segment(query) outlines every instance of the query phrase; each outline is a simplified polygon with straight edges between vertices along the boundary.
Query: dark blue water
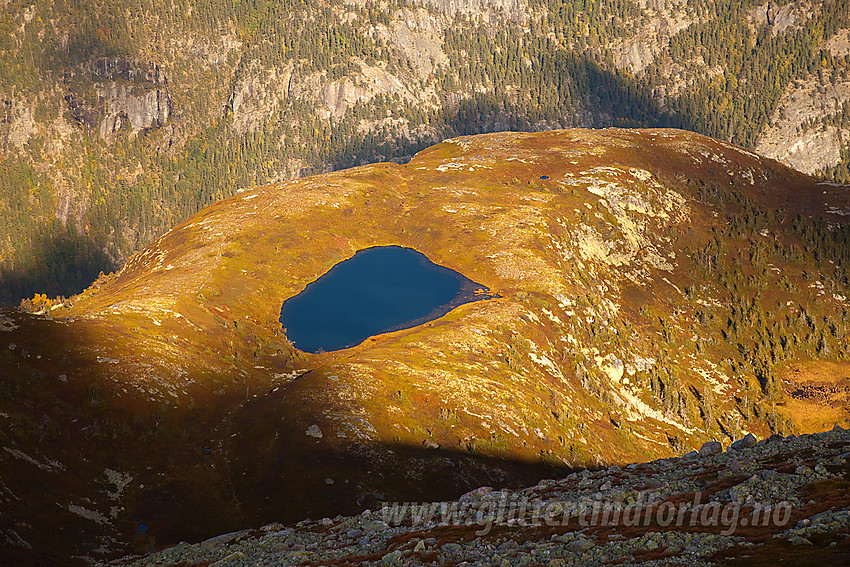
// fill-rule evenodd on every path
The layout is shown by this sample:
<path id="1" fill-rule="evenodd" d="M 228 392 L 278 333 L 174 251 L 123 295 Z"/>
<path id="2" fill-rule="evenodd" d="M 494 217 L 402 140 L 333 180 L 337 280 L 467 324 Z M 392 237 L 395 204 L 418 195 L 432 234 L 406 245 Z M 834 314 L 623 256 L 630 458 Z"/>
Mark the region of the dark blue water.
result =
<path id="1" fill-rule="evenodd" d="M 453 270 L 433 263 L 423 254 L 413 249 L 396 246 L 383 246 L 358 251 L 353 257 L 338 264 L 295 296 L 288 299 L 282 305 L 280 320 L 288 338 L 298 349 L 308 352 L 331 351 L 352 347 L 377 334 L 409 328 L 439 318 L 461 304 L 493 297 L 485 293 L 490 290 Z"/>

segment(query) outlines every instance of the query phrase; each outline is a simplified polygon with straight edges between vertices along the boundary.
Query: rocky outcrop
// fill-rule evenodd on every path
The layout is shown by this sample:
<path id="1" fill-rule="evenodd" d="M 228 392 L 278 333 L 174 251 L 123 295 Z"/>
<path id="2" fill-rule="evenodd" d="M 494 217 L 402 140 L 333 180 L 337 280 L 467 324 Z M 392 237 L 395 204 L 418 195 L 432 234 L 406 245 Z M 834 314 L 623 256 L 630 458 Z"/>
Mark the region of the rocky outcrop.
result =
<path id="1" fill-rule="evenodd" d="M 684 2 L 677 1 L 642 2 L 645 16 L 640 20 L 640 24 L 635 33 L 626 38 L 620 39 L 611 43 L 614 64 L 620 68 L 626 69 L 633 73 L 639 73 L 646 69 L 669 46 L 670 38 L 699 20 L 696 15 L 688 11 Z"/>
<path id="2" fill-rule="evenodd" d="M 828 50 L 833 57 L 845 57 L 850 55 L 850 29 L 842 29 L 830 38 L 824 43 L 824 47 Z"/>
<path id="3" fill-rule="evenodd" d="M 344 77 L 339 80 L 324 84 L 320 89 L 320 98 L 323 108 L 319 110 L 319 115 L 327 118 L 331 116 L 335 118 L 341 117 L 350 108 L 359 102 L 367 102 L 379 94 L 391 96 L 398 95 L 405 99 L 413 98 L 401 80 L 380 67 L 368 65 L 358 60 L 361 69 L 359 74 L 349 77 Z"/>
<path id="4" fill-rule="evenodd" d="M 368 103 L 377 95 L 399 96 L 404 100 L 413 100 L 414 96 L 403 81 L 380 66 L 370 65 L 356 58 L 355 63 L 361 68 L 357 71 L 334 81 L 327 81 L 326 73 L 316 73 L 306 77 L 297 75 L 291 63 L 282 69 L 277 68 L 265 69 L 257 62 L 252 62 L 247 66 L 247 70 L 237 82 L 229 104 L 233 126 L 240 134 L 256 130 L 268 122 L 269 117 L 285 107 L 287 98 L 291 97 L 317 103 L 316 113 L 323 119 L 339 119 L 358 103 Z"/>
<path id="5" fill-rule="evenodd" d="M 5 108 L 5 117 L 3 121 L 6 132 L 4 146 L 10 147 L 16 150 L 20 150 L 38 131 L 37 125 L 33 117 L 34 107 L 24 101 L 13 101 L 6 99 L 4 104 Z"/>
<path id="6" fill-rule="evenodd" d="M 171 115 L 172 107 L 171 99 L 166 89 L 162 88 L 141 89 L 141 93 L 136 87 L 129 87 L 114 82 L 96 89 L 98 100 L 104 109 L 104 114 L 100 121 L 99 132 L 102 138 L 107 138 L 119 132 L 125 125 L 129 125 L 133 135 L 141 130 L 154 128 L 163 126 Z"/>
<path id="7" fill-rule="evenodd" d="M 754 24 L 771 26 L 771 31 L 774 36 L 787 32 L 799 26 L 811 15 L 814 10 L 818 9 L 817 2 L 811 2 L 807 0 L 794 0 L 783 5 L 779 2 L 769 1 L 750 10 L 748 16 Z"/>
<path id="8" fill-rule="evenodd" d="M 840 115 L 844 105 L 850 101 L 850 79 L 832 77 L 831 73 L 825 72 L 806 81 L 794 84 L 784 93 L 770 125 L 760 137 L 755 150 L 761 154 L 776 159 L 801 171 L 811 174 L 839 163 L 841 150 L 850 139 L 850 130 L 839 128 L 833 120 L 828 124 L 822 123 L 822 119 Z"/>
<path id="9" fill-rule="evenodd" d="M 91 82 L 90 90 L 72 90 L 65 98 L 77 122 L 98 133 L 102 139 L 110 140 L 124 130 L 132 137 L 141 131 L 158 128 L 165 125 L 173 113 L 173 102 L 168 90 L 168 81 L 165 72 L 159 65 L 116 58 L 102 58 L 91 61 L 83 67 L 83 73 Z"/>
<path id="10" fill-rule="evenodd" d="M 498 21 L 498 18 L 506 18 L 516 22 L 522 22 L 528 20 L 529 10 L 527 0 L 418 0 L 420 4 L 429 5 L 442 11 L 451 16 L 459 14 L 481 18 L 486 21 Z"/>
<path id="11" fill-rule="evenodd" d="M 263 126 L 271 115 L 280 109 L 283 101 L 289 95 L 293 79 L 293 65 L 289 64 L 283 68 L 273 67 L 269 69 L 262 68 L 258 61 L 252 61 L 247 66 L 247 71 L 239 77 L 234 89 L 229 106 L 232 116 L 232 121 L 234 129 L 241 134 L 254 131 Z"/>
<path id="12" fill-rule="evenodd" d="M 845 128 L 835 117 L 841 115 L 844 105 L 850 101 L 850 78 L 839 69 L 822 68 L 805 80 L 798 80 L 788 86 L 782 96 L 769 124 L 759 136 L 756 149 L 759 153 L 778 160 L 805 173 L 813 174 L 840 163 L 842 150 L 850 140 L 850 129 Z M 773 35 L 791 32 L 798 28 L 821 9 L 821 5 L 805 0 L 798 0 L 779 6 L 772 1 L 750 10 L 749 15 L 752 25 L 770 25 Z M 850 29 L 840 29 L 837 33 L 821 42 L 820 48 L 830 53 L 831 57 L 842 58 L 850 53 Z"/>
<path id="13" fill-rule="evenodd" d="M 390 24 L 376 26 L 376 34 L 388 43 L 394 45 L 407 60 L 421 79 L 425 79 L 439 67 L 448 64 L 448 58 L 442 48 L 442 35 L 444 27 L 449 24 L 448 20 L 438 17 L 422 8 L 399 10 Z"/>

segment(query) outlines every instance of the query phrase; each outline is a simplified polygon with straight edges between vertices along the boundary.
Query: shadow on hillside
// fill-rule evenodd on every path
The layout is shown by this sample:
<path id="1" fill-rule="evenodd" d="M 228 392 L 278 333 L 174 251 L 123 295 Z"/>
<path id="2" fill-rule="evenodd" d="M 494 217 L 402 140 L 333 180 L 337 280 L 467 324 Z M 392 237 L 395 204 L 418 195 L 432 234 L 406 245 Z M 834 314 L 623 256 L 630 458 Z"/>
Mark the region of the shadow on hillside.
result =
<path id="1" fill-rule="evenodd" d="M 69 297 L 82 291 L 96 279 L 101 271 L 108 273 L 116 268 L 114 262 L 105 252 L 103 247 L 87 236 L 61 226 L 53 225 L 55 227 L 45 228 L 33 238 L 34 255 L 29 261 L 21 262 L 13 269 L 0 273 L 0 307 L 17 306 L 23 298 L 31 298 L 36 293 L 46 294 L 50 297 L 63 296 Z"/>
<path id="2" fill-rule="evenodd" d="M 285 388 L 245 401 L 245 389 L 241 382 L 223 395 L 199 379 L 193 389 L 174 402 L 168 395 L 150 397 L 153 385 L 135 389 L 120 372 L 131 356 L 125 351 L 118 362 L 90 348 L 96 343 L 90 321 L 51 320 L 16 312 L 6 313 L 19 328 L 4 333 L 0 359 L 0 413 L 5 423 L 0 436 L 0 468 L 3 472 L 3 510 L 0 514 L 0 562 L 21 565 L 70 565 L 75 557 L 117 558 L 129 552 L 142 553 L 184 541 L 197 542 L 220 534 L 277 522 L 284 524 L 380 508 L 383 502 L 451 500 L 478 486 L 515 487 L 534 485 L 539 479 L 563 476 L 570 470 L 544 463 L 488 457 L 455 450 L 371 444 L 337 436 L 337 430 L 326 426 L 323 440 L 305 434 L 306 424 L 313 423 L 324 410 L 287 402 Z M 111 537 L 118 542 L 105 557 L 94 551 Z M 345 419 L 358 419 L 354 409 Z"/>
<path id="3" fill-rule="evenodd" d="M 285 387 L 269 393 L 267 383 L 253 385 L 258 396 L 247 403 L 245 385 L 226 376 L 219 383 L 236 384 L 225 392 L 217 392 L 204 375 L 176 399 L 165 392 L 153 396 L 157 382 L 147 383 L 143 371 L 161 373 L 149 355 L 141 366 L 131 361 L 144 353 L 110 348 L 112 327 L 92 320 L 55 320 L 9 311 L 4 326 L 17 325 L 0 336 L 0 415 L 5 423 L 0 433 L 0 468 L 3 472 L 3 510 L 0 514 L 0 562 L 21 565 L 69 565 L 74 557 L 114 558 L 130 552 L 141 553 L 183 541 L 198 541 L 235 530 L 253 528 L 274 522 L 289 524 L 308 517 L 315 519 L 356 513 L 387 501 L 424 501 L 450 499 L 478 486 L 525 486 L 569 471 L 543 463 L 494 458 L 451 450 L 369 444 L 338 436 L 328 427 L 321 441 L 304 432 L 325 411 L 321 408 L 305 408 Z M 105 557 L 94 551 L 111 537 L 118 542 Z M 344 418 L 358 419 L 354 409 Z"/>
<path id="4" fill-rule="evenodd" d="M 351 443 L 335 449 L 315 445 L 302 431 L 303 442 L 274 453 L 265 453 L 262 444 L 253 445 L 253 439 L 241 439 L 239 454 L 216 466 L 228 471 L 228 475 L 209 486 L 186 474 L 168 481 L 148 479 L 158 483 L 139 494 L 135 504 L 128 507 L 128 512 L 149 528 L 146 541 L 150 549 L 167 547 L 182 541 L 197 542 L 222 534 L 274 524 L 291 525 L 301 520 L 356 515 L 366 509 L 376 511 L 388 504 L 455 500 L 468 491 L 484 486 L 496 489 L 533 486 L 542 479 L 561 478 L 569 474 L 573 469 L 507 458 L 499 459 L 452 450 Z M 226 486 L 233 491 L 225 495 L 211 493 Z M 213 497 L 219 504 L 210 506 Z M 134 552 L 146 551 L 136 546 Z"/>
<path id="5" fill-rule="evenodd" d="M 254 455 L 254 462 L 242 456 L 232 461 L 235 496 L 244 505 L 244 526 L 260 526 L 271 522 L 292 523 L 304 518 L 321 519 L 339 514 L 352 515 L 367 509 L 378 510 L 386 503 L 425 502 L 454 500 L 466 492 L 484 486 L 498 488 L 519 488 L 534 485 L 544 478 L 560 478 L 575 470 L 539 461 L 533 462 L 510 458 L 498 458 L 446 448 L 430 449 L 408 446 L 350 442 L 337 449 L 325 450 L 314 447 L 313 440 L 305 436 L 304 442 L 276 455 Z"/>
<path id="6" fill-rule="evenodd" d="M 528 111 L 490 91 L 452 102 L 452 93 L 443 93 L 443 108 L 432 113 L 426 121 L 437 133 L 436 139 L 429 138 L 422 141 L 402 139 L 394 147 L 387 145 L 374 151 L 370 160 L 358 155 L 349 147 L 333 148 L 327 154 L 326 161 L 338 170 L 366 162 L 387 160 L 401 162 L 407 161 L 417 152 L 446 138 L 502 131 L 537 131 L 558 127 L 563 128 L 582 127 L 601 128 L 605 127 L 646 128 L 666 127 L 693 130 L 695 126 L 690 117 L 663 111 L 651 97 L 648 89 L 641 80 L 628 74 L 606 70 L 594 61 L 572 52 L 554 54 L 543 66 L 551 78 L 552 93 L 537 93 L 547 99 Z M 319 168 L 309 174 L 320 173 Z M 361 148 L 359 140 L 354 145 Z"/>

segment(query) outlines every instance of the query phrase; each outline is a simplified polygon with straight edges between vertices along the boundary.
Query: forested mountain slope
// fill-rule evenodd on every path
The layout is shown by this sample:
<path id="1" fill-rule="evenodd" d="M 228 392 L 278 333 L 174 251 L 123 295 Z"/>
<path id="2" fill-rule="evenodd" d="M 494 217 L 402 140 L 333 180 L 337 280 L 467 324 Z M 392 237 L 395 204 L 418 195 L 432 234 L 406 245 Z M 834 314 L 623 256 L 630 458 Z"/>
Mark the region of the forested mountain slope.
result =
<path id="1" fill-rule="evenodd" d="M 122 264 L 129 254 L 202 207 L 253 185 L 380 160 L 404 160 L 423 147 L 454 135 L 501 130 L 538 130 L 574 126 L 674 126 L 694 130 L 771 155 L 807 172 L 826 170 L 829 177 L 848 179 L 848 0 L 773 2 L 726 0 L 655 1 L 605 0 L 555 0 L 350 2 L 310 0 L 211 2 L 207 0 L 62 0 L 54 2 L 13 0 L 3 3 L 0 36 L 0 300 L 14 303 L 37 292 L 68 295 Z"/>

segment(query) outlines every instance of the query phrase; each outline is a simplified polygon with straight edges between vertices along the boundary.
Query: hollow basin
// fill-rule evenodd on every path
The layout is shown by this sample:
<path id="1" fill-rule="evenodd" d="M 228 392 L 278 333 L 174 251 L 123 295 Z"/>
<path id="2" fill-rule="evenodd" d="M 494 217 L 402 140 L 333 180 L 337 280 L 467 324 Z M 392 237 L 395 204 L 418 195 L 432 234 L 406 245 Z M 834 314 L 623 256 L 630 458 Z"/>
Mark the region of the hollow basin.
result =
<path id="1" fill-rule="evenodd" d="M 286 300 L 282 305 L 280 320 L 288 338 L 296 348 L 306 352 L 332 351 L 352 347 L 375 335 L 414 327 L 441 317 L 461 304 L 492 298 L 488 288 L 469 279 L 455 270 L 433 263 L 423 254 L 413 249 L 399 246 L 379 246 L 358 251 L 353 257 L 337 264 L 298 294 Z"/>

